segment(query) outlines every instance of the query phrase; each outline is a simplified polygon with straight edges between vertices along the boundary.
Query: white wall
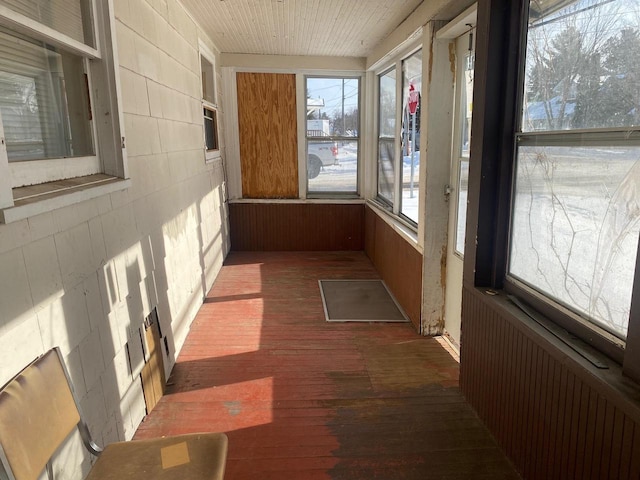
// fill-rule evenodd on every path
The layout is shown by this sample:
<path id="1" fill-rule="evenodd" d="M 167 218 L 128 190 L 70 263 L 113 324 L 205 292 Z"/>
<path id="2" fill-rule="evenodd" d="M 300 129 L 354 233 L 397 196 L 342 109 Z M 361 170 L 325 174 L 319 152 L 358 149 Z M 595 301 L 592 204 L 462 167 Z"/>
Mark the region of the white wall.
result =
<path id="1" fill-rule="evenodd" d="M 139 375 L 144 362 L 139 331 L 145 316 L 157 305 L 162 332 L 168 336 L 170 351 L 165 365 L 169 372 L 189 330 L 189 326 L 219 270 L 229 245 L 222 158 L 206 165 L 204 157 L 198 37 L 218 56 L 218 52 L 176 0 L 114 0 L 121 86 L 131 188 L 0 227 L 0 386 L 34 357 L 53 346 L 60 345 L 91 432 L 100 444 L 131 438 L 146 412 Z M 78 468 L 78 449 L 70 445 L 61 452 L 55 468 L 63 473 L 58 478 L 81 478 L 88 467 L 88 456 L 84 457 L 82 470 Z M 219 97 L 221 126 L 223 123 L 223 98 Z"/>

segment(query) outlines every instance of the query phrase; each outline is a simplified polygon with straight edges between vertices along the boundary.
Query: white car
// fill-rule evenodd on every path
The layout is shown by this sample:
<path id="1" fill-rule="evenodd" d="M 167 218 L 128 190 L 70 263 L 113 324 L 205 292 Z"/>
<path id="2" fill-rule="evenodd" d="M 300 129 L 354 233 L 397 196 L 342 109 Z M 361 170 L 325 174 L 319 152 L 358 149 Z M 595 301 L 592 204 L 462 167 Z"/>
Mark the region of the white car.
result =
<path id="1" fill-rule="evenodd" d="M 318 177 L 323 166 L 337 165 L 339 163 L 338 154 L 338 146 L 337 142 L 329 140 L 324 141 L 310 140 L 307 145 L 307 170 L 308 178 L 311 179 Z"/>

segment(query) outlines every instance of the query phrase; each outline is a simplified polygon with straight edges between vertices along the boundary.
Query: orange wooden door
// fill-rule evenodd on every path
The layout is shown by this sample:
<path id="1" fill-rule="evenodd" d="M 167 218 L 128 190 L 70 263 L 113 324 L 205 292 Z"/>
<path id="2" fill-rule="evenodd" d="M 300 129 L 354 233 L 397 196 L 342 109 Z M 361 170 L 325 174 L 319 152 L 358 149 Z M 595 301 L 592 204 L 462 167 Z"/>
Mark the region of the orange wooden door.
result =
<path id="1" fill-rule="evenodd" d="M 296 88 L 295 75 L 289 74 L 254 73 L 237 73 L 239 132 L 243 198 L 298 198 L 297 124 L 296 119 Z"/>

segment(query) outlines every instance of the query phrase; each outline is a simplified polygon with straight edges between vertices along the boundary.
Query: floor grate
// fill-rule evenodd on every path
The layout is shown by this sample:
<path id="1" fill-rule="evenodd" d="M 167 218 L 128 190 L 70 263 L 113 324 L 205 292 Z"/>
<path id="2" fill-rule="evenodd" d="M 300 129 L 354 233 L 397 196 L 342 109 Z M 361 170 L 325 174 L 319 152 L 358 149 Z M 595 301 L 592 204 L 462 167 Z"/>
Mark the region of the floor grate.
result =
<path id="1" fill-rule="evenodd" d="M 382 280 L 319 280 L 320 289 L 322 297 L 326 320 L 332 322 L 408 322 L 407 317 L 391 294 Z"/>

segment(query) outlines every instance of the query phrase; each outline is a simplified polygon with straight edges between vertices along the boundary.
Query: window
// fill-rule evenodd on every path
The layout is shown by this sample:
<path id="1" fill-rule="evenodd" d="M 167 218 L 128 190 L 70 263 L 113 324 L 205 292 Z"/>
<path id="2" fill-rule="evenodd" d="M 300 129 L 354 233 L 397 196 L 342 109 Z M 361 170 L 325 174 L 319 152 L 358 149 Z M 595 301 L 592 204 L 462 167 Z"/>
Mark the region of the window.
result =
<path id="1" fill-rule="evenodd" d="M 572 325 L 582 325 L 599 334 L 596 338 L 617 338 L 622 349 L 628 333 L 640 222 L 640 18 L 636 2 L 580 0 L 576 1 L 531 1 L 529 10 L 520 127 L 516 135 L 516 154 L 507 280 L 519 291 L 527 291 L 549 304 Z"/>
<path id="2" fill-rule="evenodd" d="M 307 193 L 311 195 L 331 193 L 358 194 L 359 137 L 360 133 L 360 78 L 336 77 L 306 77 L 306 116 Z"/>
<path id="3" fill-rule="evenodd" d="M 403 100 L 402 135 L 402 192 L 400 212 L 416 224 L 418 223 L 418 198 L 420 154 L 420 112 L 422 64 L 422 51 L 420 50 L 402 61 Z"/>
<path id="4" fill-rule="evenodd" d="M 125 178 L 126 171 L 120 127 L 120 113 L 115 87 L 115 70 L 112 60 L 109 2 L 92 2 L 88 0 L 24 1 L 6 0 L 0 8 L 0 135 L 4 140 L 6 148 L 0 150 L 0 176 L 6 180 L 0 183 L 0 208 L 12 207 L 14 202 L 11 190 L 19 187 L 100 173 Z M 101 102 L 91 101 L 97 91 Z"/>
<path id="5" fill-rule="evenodd" d="M 419 50 L 409 56 L 396 62 L 393 68 L 378 75 L 378 108 L 377 129 L 378 141 L 377 164 L 377 199 L 387 205 L 395 214 L 400 215 L 415 226 L 418 222 L 420 153 L 420 128 L 422 57 L 422 51 Z"/>
<path id="6" fill-rule="evenodd" d="M 0 27 L 0 45 L 5 53 L 0 60 L 0 111 L 9 162 L 66 157 L 78 157 L 94 154 L 90 118 L 88 93 L 85 80 L 83 58 L 42 42 L 38 42 L 22 35 L 15 34 Z"/>
<path id="7" fill-rule="evenodd" d="M 204 107 L 204 119 L 205 141 L 206 152 L 217 151 L 219 150 L 217 132 L 217 114 L 216 110 L 209 107 Z"/>
<path id="8" fill-rule="evenodd" d="M 468 187 L 471 132 L 473 90 L 474 59 L 475 55 L 471 48 L 465 55 L 462 68 L 458 77 L 460 132 L 459 144 L 455 150 L 459 152 L 458 167 L 458 187 L 456 191 L 457 200 L 454 251 L 461 256 L 464 256 Z M 473 38 L 471 35 L 470 46 L 472 48 Z"/>
<path id="9" fill-rule="evenodd" d="M 204 137 L 205 157 L 207 161 L 220 157 L 219 135 L 218 131 L 217 98 L 214 55 L 201 43 L 200 46 L 200 56 L 202 91 Z"/>
<path id="10" fill-rule="evenodd" d="M 378 197 L 392 206 L 395 198 L 395 182 L 396 174 L 395 170 L 396 120 L 396 71 L 393 69 L 378 77 L 379 98 L 378 111 Z"/>

